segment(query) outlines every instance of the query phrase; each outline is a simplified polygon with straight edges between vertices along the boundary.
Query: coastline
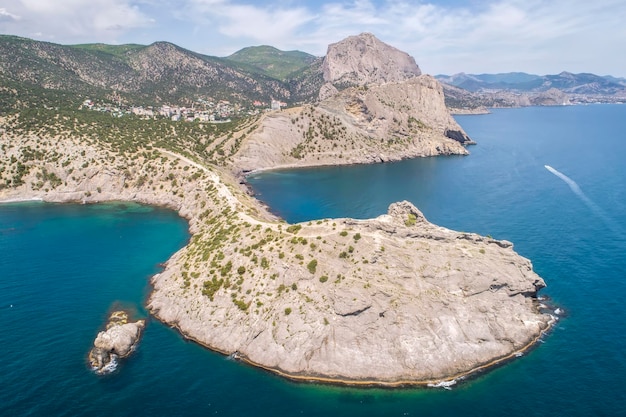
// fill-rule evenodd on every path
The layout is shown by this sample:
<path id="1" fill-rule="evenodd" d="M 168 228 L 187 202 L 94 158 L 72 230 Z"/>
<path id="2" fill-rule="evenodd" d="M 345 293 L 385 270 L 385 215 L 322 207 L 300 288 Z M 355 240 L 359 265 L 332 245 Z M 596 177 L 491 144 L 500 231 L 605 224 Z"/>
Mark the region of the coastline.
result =
<path id="1" fill-rule="evenodd" d="M 455 115 L 483 115 L 490 114 L 491 112 L 489 108 L 481 106 L 482 107 L 472 108 L 449 108 L 450 114 Z"/>
<path id="2" fill-rule="evenodd" d="M 325 161 L 303 160 L 299 162 L 284 163 L 265 167 L 256 167 L 249 169 L 243 169 L 237 166 L 237 162 L 233 164 L 232 175 L 238 178 L 256 174 L 263 172 L 296 169 L 318 168 L 340 166 L 352 166 L 390 163 L 419 158 L 458 156 L 469 156 L 469 150 L 464 153 L 449 153 L 427 154 L 418 154 L 408 153 L 396 155 L 388 155 L 375 157 L 371 156 L 360 159 L 346 161 L 342 160 Z M 476 142 L 467 145 L 476 145 Z"/>
<path id="3" fill-rule="evenodd" d="M 123 174 L 96 168 L 78 184 L 68 183 L 55 191 L 29 190 L 25 188 L 0 191 L 0 200 L 8 202 L 17 200 L 83 204 L 117 201 L 128 201 L 170 208 L 188 221 L 190 237 L 187 245 L 172 255 L 161 272 L 149 279 L 153 287 L 146 306 L 159 321 L 176 328 L 185 337 L 226 355 L 236 354 L 250 364 L 290 379 L 342 385 L 379 386 L 423 385 L 448 381 L 496 365 L 528 348 L 544 333 L 548 317 L 537 312 L 530 299 L 510 295 L 534 293 L 544 286 L 543 281 L 530 270 L 526 273 L 526 261 L 506 246 L 477 235 L 462 234 L 430 224 L 409 202 L 391 205 L 389 214 L 370 220 L 328 219 L 315 222 L 290 226 L 271 217 L 259 201 L 243 193 L 231 176 L 225 177 L 171 152 L 160 152 L 173 169 L 160 162 L 153 186 L 125 186 L 128 180 Z M 406 351 L 393 344 L 397 337 L 419 336 L 426 323 L 408 317 L 471 316 L 488 324 L 475 303 L 459 304 L 461 298 L 474 297 L 494 309 L 491 314 L 504 317 L 525 317 L 528 324 L 510 323 L 510 339 L 521 339 L 517 347 L 509 349 L 495 338 L 485 350 L 467 350 L 445 333 L 470 332 L 473 325 L 449 322 L 440 332 L 442 346 L 412 348 Z M 460 275 L 450 281 L 445 293 L 425 291 L 417 281 L 408 288 L 404 276 L 429 267 L 437 275 L 446 272 L 450 261 L 455 270 L 481 271 L 485 278 L 474 290 L 453 290 Z M 235 268 L 240 264 L 241 283 L 232 282 L 236 291 L 219 288 L 210 301 L 195 276 L 210 277 L 210 262 L 201 260 L 204 253 L 224 253 Z M 454 366 L 454 360 L 441 357 L 425 367 L 448 369 L 436 378 L 420 377 L 422 366 L 416 361 L 411 378 L 395 377 L 407 371 L 401 361 L 392 360 L 385 352 L 392 352 L 411 361 L 426 360 L 414 357 L 413 348 L 434 354 L 442 348 L 453 352 L 463 363 Z M 262 229 L 277 250 L 248 249 L 260 259 L 264 257 L 277 278 L 273 278 L 236 246 L 254 248 L 267 239 L 254 238 Z M 346 242 L 343 237 L 346 230 L 354 235 L 355 261 L 347 262 L 336 254 Z M 215 241 L 215 230 L 226 230 L 236 226 L 240 231 L 227 240 Z M 429 255 L 422 259 L 413 259 L 414 250 L 407 245 L 427 245 Z M 471 257 L 481 257 L 479 250 L 490 253 L 488 260 L 498 267 L 472 261 Z M 368 337 L 357 353 L 345 349 L 361 336 Z M 277 256 L 288 249 L 307 261 L 299 262 Z M 494 280 L 503 280 L 503 291 L 483 291 Z M 337 273 L 343 278 L 327 285 L 318 277 Z M 306 262 L 319 259 L 317 274 L 307 270 Z M 492 269 L 509 268 L 509 275 L 492 277 Z M 292 243 L 294 239 L 316 243 L 316 248 Z M 385 266 L 397 269 L 397 278 L 385 273 Z M 332 340 L 339 350 L 327 350 L 325 340 Z M 416 295 L 423 298 L 423 305 L 415 306 L 412 301 Z M 370 377 L 379 373 L 372 367 L 381 365 L 381 380 Z M 441 302 L 449 306 L 444 316 L 440 316 Z M 308 334 L 306 340 L 296 342 L 298 334 Z M 406 225 L 407 216 L 415 222 L 415 226 Z M 359 355 L 361 363 L 352 361 L 354 354 Z M 300 310 L 290 314 L 293 306 L 300 306 Z M 389 325 L 398 320 L 403 326 Z M 207 243 L 216 246 L 208 252 Z M 281 294 L 281 288 L 294 288 Z M 458 249 L 462 256 L 450 254 Z M 476 254 L 467 258 L 467 250 Z"/>
<path id="4" fill-rule="evenodd" d="M 186 339 L 198 344 L 209 350 L 219 353 L 225 356 L 232 356 L 238 361 L 296 382 L 308 382 L 342 386 L 395 388 L 400 387 L 435 387 L 447 384 L 452 385 L 459 381 L 488 370 L 505 364 L 537 346 L 541 339 L 552 330 L 558 318 L 551 315 L 551 319 L 543 329 L 523 346 L 501 357 L 497 357 L 486 363 L 479 364 L 466 371 L 435 379 L 414 380 L 406 379 L 391 381 L 372 379 L 353 379 L 341 377 L 332 377 L 320 375 L 291 373 L 277 368 L 268 366 L 250 359 L 245 355 L 221 349 L 205 342 L 183 331 L 176 322 L 172 322 L 162 317 L 155 311 L 148 307 L 150 314 L 162 323 L 176 330 Z M 85 204 L 84 201 L 72 199 L 61 201 L 54 199 L 49 201 L 44 197 L 33 197 L 6 199 L 0 199 L 0 204 L 11 203 L 34 202 L 70 204 Z M 99 204 L 117 202 L 130 202 L 172 209 L 172 207 L 147 201 L 133 201 L 117 199 L 106 199 L 108 200 L 91 201 L 87 204 Z M 168 270 L 168 266 L 173 256 L 165 262 L 163 270 L 150 278 L 149 282 L 152 288 L 151 292 L 148 296 L 148 300 L 152 297 L 154 290 L 153 280 Z M 185 249 L 194 235 L 192 233 L 187 243 L 179 252 Z M 176 211 L 178 215 L 184 218 L 180 211 Z"/>
<path id="5" fill-rule="evenodd" d="M 518 358 L 536 347 L 546 335 L 552 331 L 559 318 L 553 317 L 544 329 L 524 346 L 502 357 L 496 358 L 487 363 L 481 364 L 469 370 L 439 379 L 383 381 L 374 379 L 364 380 L 354 380 L 346 378 L 295 374 L 287 372 L 255 362 L 244 356 L 240 356 L 237 352 L 231 353 L 217 348 L 184 333 L 176 323 L 171 323 L 162 319 L 157 313 L 151 312 L 154 317 L 162 323 L 174 329 L 185 338 L 207 349 L 225 356 L 232 357 L 236 360 L 245 364 L 262 370 L 294 382 L 327 384 L 326 385 L 369 388 L 369 387 L 392 388 L 421 387 L 437 388 L 437 387 L 454 385 L 459 382 L 504 365 Z"/>

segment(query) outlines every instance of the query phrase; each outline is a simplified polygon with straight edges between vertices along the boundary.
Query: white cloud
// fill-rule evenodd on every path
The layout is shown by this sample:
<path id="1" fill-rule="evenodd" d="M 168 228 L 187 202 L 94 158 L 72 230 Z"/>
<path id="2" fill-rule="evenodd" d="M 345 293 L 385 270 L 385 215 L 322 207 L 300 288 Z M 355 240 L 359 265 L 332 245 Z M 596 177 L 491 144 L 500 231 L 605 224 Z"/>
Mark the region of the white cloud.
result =
<path id="1" fill-rule="evenodd" d="M 20 17 L 16 15 L 11 13 L 4 8 L 0 8 L 0 22 L 16 21 L 20 20 Z"/>
<path id="2" fill-rule="evenodd" d="M 626 59 L 620 54 L 626 34 L 623 18 L 626 14 L 626 3 L 622 0 L 488 0 L 484 1 L 342 0 L 321 1 L 305 0 L 272 1 L 236 0 L 4 0 L 0 12 L 0 32 L 27 36 L 40 31 L 43 38 L 63 43 L 119 40 L 125 42 L 149 43 L 158 40 L 168 40 L 198 52 L 223 56 L 243 47 L 258 44 L 269 44 L 282 49 L 299 49 L 318 55 L 324 55 L 328 44 L 362 32 L 371 32 L 384 41 L 412 54 L 425 72 L 489 72 L 518 70 L 543 73 L 563 70 L 611 73 L 623 76 Z"/>
<path id="3" fill-rule="evenodd" d="M 216 28 L 218 32 L 230 38 L 250 40 L 255 42 L 272 44 L 283 43 L 285 39 L 295 37 L 297 30 L 313 20 L 314 16 L 309 10 L 303 7 L 295 7 L 289 8 L 278 5 L 259 6 L 224 0 L 192 0 L 177 14 L 180 19 L 193 21 L 200 25 L 201 30 L 210 30 L 210 28 Z"/>
<path id="4" fill-rule="evenodd" d="M 615 52 L 622 49 L 622 40 L 626 34 L 622 19 L 626 14 L 626 3 L 621 0 L 596 0 L 592 2 L 577 0 L 554 0 L 549 2 L 537 0 L 502 0 L 486 2 L 474 7 L 457 7 L 437 5 L 435 1 L 418 3 L 392 0 L 377 3 L 365 0 L 325 6 L 316 21 L 316 29 L 311 38 L 321 43 L 334 42 L 347 35 L 367 31 L 372 32 L 384 41 L 410 53 L 427 72 L 487 72 L 520 70 L 542 72 L 569 69 L 573 71 L 601 71 L 593 68 L 610 65 L 614 68 L 625 68 L 624 59 Z M 598 45 L 593 49 L 587 49 L 586 45 Z"/>
<path id="5" fill-rule="evenodd" d="M 56 40 L 62 42 L 105 41 L 113 39 L 119 34 L 132 29 L 146 27 L 153 21 L 141 11 L 138 5 L 129 0 L 6 0 L 12 5 L 11 9 L 17 11 L 23 18 L 18 22 L 9 22 L 6 28 L 0 26 L 4 30 L 10 29 L 24 35 L 35 33 L 42 33 L 41 37 Z"/>

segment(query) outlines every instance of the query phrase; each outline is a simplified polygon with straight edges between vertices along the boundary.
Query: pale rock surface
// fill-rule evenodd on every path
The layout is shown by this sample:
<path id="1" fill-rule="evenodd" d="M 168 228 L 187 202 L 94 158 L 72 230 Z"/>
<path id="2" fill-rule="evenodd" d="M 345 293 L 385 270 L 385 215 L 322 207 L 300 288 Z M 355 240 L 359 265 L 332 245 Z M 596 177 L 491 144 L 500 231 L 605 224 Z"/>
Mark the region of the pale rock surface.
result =
<path id="1" fill-rule="evenodd" d="M 219 289 L 210 300 L 200 291 L 181 287 L 179 278 L 184 257 L 174 256 L 171 268 L 153 279 L 154 290 L 148 307 L 160 319 L 175 326 L 188 337 L 214 349 L 295 379 L 308 379 L 342 383 L 393 385 L 429 383 L 456 378 L 510 357 L 532 345 L 551 323 L 551 315 L 541 312 L 535 295 L 546 284 L 532 270 L 530 262 L 513 252 L 511 243 L 432 226 L 410 202 L 391 204 L 388 214 L 369 220 L 338 219 L 302 225 L 296 236 L 317 244 L 315 249 L 289 241 L 290 234 L 272 251 L 261 252 L 269 266 L 267 272 L 236 251 L 224 249 L 235 266 L 246 265 L 237 291 Z M 251 302 L 245 310 L 234 305 L 232 299 L 239 296 Z M 290 259 L 302 257 L 301 265 L 277 256 L 283 250 Z M 313 274 L 306 266 L 311 259 L 319 261 Z M 244 247 L 253 242 L 245 239 L 237 244 Z M 211 273 L 201 268 L 200 275 Z"/>
<path id="2" fill-rule="evenodd" d="M 233 171 L 237 173 L 276 168 L 383 162 L 416 157 L 455 154 L 464 155 L 468 153 L 465 147 L 474 143 L 452 117 L 445 105 L 442 85 L 431 76 L 423 75 L 412 57 L 366 33 L 330 45 L 323 63 L 325 83 L 320 90 L 320 101 L 314 105 L 270 113 L 261 119 L 257 128 L 244 141 L 232 160 Z"/>
<path id="3" fill-rule="evenodd" d="M 431 76 L 423 75 L 401 82 L 390 82 L 385 84 L 346 88 L 313 106 L 307 106 L 270 113 L 262 118 L 257 129 L 244 140 L 232 163 L 234 172 L 247 172 L 257 170 L 291 167 L 384 162 L 416 157 L 457 154 L 462 155 L 469 154 L 464 146 L 474 144 L 449 113 L 445 105 L 441 84 Z"/>
<path id="4" fill-rule="evenodd" d="M 326 56 L 322 65 L 324 81 L 337 86 L 362 86 L 370 84 L 378 84 L 390 82 L 400 82 L 422 74 L 413 57 L 379 40 L 373 35 L 369 33 L 365 33 L 355 36 L 351 36 L 337 43 L 329 45 Z"/>
<path id="5" fill-rule="evenodd" d="M 145 325 L 145 320 L 140 320 L 133 322 L 128 322 L 128 314 L 122 311 L 117 311 L 112 313 L 107 326 L 106 330 L 99 332 L 94 342 L 94 346 L 89 354 L 89 361 L 92 368 L 96 373 L 106 373 L 110 368 L 111 363 L 115 361 L 118 357 L 123 358 L 129 356 L 135 348 L 139 340 Z"/>

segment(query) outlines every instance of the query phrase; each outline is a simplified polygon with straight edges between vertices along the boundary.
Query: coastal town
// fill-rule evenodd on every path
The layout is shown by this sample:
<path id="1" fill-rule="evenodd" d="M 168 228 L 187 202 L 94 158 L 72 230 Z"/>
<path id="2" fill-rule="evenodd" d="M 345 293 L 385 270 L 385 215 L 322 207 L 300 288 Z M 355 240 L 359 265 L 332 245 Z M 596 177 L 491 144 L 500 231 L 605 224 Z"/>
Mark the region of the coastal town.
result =
<path id="1" fill-rule="evenodd" d="M 134 115 L 146 120 L 155 119 L 170 119 L 174 121 L 214 123 L 225 123 L 230 122 L 232 117 L 257 115 L 263 112 L 274 111 L 286 107 L 287 103 L 272 99 L 268 102 L 254 101 L 251 107 L 232 103 L 227 100 L 215 101 L 211 99 L 198 98 L 190 107 L 173 105 L 151 106 L 145 106 L 127 105 L 118 100 L 117 105 L 110 102 L 87 99 L 80 105 L 79 109 L 108 113 L 115 117 L 122 117 Z"/>

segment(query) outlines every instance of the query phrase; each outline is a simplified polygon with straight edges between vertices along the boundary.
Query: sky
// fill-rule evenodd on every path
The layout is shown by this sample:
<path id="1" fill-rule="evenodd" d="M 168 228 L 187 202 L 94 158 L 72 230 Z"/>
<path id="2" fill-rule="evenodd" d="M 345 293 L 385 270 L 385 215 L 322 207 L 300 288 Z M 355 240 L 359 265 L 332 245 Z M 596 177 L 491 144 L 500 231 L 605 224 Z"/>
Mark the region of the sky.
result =
<path id="1" fill-rule="evenodd" d="M 269 45 L 285 50 L 300 50 L 318 56 L 325 55 L 328 44 L 368 31 L 383 41 L 412 55 L 424 73 L 432 74 L 526 72 L 536 74 L 556 74 L 564 71 L 626 77 L 626 0 L 432 0 L 418 1 L 396 0 L 293 0 L 273 1 L 225 0 L 0 0 L 0 33 L 63 44 L 94 43 L 122 44 L 127 43 L 149 44 L 156 41 L 168 41 L 196 52 L 216 56 L 226 56 L 246 46 Z"/>

